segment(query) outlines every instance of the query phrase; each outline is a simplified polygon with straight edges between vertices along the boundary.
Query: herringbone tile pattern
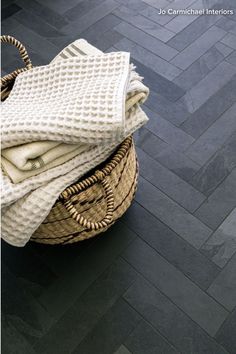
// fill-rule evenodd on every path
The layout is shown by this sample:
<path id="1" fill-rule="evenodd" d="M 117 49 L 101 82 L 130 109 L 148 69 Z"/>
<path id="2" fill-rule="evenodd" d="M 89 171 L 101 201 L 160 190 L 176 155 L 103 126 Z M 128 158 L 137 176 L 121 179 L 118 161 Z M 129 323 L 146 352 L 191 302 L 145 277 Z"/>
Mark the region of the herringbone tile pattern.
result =
<path id="1" fill-rule="evenodd" d="M 26 45 L 35 66 L 47 63 L 67 44 L 81 36 L 103 51 L 126 50 L 131 52 L 132 60 L 152 92 L 144 108 L 150 118 L 148 124 L 135 134 L 140 170 L 139 186 L 134 203 L 122 219 L 107 232 L 100 237 L 67 247 L 47 247 L 30 243 L 22 250 L 2 243 L 2 353 L 7 354 L 152 354 L 182 353 L 187 354 L 236 354 L 236 128 L 236 15 L 228 16 L 179 16 L 159 15 L 158 8 L 215 7 L 236 10 L 235 0 L 35 0 L 2 0 L 2 33 L 13 35 Z M 9 46 L 2 49 L 2 69 L 3 75 L 22 65 L 17 52 Z"/>

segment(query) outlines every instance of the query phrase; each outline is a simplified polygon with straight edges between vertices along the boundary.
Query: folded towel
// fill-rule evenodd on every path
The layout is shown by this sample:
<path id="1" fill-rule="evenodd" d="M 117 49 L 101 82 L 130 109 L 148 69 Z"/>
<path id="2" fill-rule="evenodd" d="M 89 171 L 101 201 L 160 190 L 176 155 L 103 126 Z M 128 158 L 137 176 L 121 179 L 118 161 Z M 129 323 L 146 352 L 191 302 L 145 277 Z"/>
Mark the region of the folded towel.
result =
<path id="1" fill-rule="evenodd" d="M 2 156 L 1 161 L 2 167 L 13 183 L 18 183 L 30 177 L 34 176 L 59 165 L 66 162 L 87 149 L 89 144 L 72 144 L 60 143 L 52 141 L 40 141 L 36 142 L 28 143 L 4 149 L 0 152 Z M 146 93 L 140 92 L 128 97 L 125 104 L 125 109 L 126 115 L 132 107 L 146 99 Z"/>
<path id="2" fill-rule="evenodd" d="M 129 78 L 129 53 L 123 52 L 100 54 L 95 56 L 75 57 L 32 69 L 19 75 L 16 79 L 14 86 L 8 98 L 2 105 L 2 149 L 31 142 L 48 140 L 71 144 L 84 143 L 100 143 L 106 140 L 115 141 L 124 131 L 125 109 L 126 89 Z"/>
<path id="3" fill-rule="evenodd" d="M 2 167 L 5 172 L 9 177 L 13 183 L 18 183 L 28 178 L 36 175 L 46 171 L 47 170 L 62 164 L 88 149 L 89 144 L 60 144 L 48 141 L 49 142 L 40 142 L 30 143 L 11 148 L 6 149 L 2 151 L 2 156 L 1 161 Z M 44 148 L 50 149 L 43 153 Z M 54 145 L 51 149 L 48 148 Z"/>
<path id="4" fill-rule="evenodd" d="M 2 173 L 2 203 L 3 207 L 2 214 L 2 237 L 9 243 L 16 246 L 24 246 L 38 226 L 41 224 L 50 211 L 58 196 L 64 189 L 97 165 L 108 158 L 115 148 L 124 138 L 132 133 L 147 121 L 146 115 L 136 102 L 127 112 L 124 122 L 123 130 L 118 128 L 120 134 L 115 133 L 116 138 L 110 133 L 112 129 L 107 129 L 108 134 L 102 140 L 102 129 L 101 132 L 101 141 L 99 140 L 96 129 L 88 129 L 88 140 L 82 131 L 81 137 L 89 144 L 89 140 L 95 131 L 95 142 L 92 146 L 68 161 L 35 176 L 28 178 L 20 183 L 14 184 L 5 173 Z M 138 98 L 143 102 L 146 98 L 149 90 L 142 84 L 141 79 L 131 68 L 132 78 L 126 86 L 127 97 L 132 99 L 135 95 L 145 93 Z M 6 149 L 10 140 L 15 145 L 22 143 L 28 143 L 29 133 L 29 129 L 24 125 L 20 128 L 23 133 L 21 138 L 11 130 L 10 139 L 5 139 L 4 146 Z M 93 47 L 83 40 L 72 43 L 78 49 L 78 55 L 97 54 L 97 49 Z M 51 131 L 43 128 L 43 124 L 38 124 L 38 136 L 35 134 L 36 141 L 43 140 L 51 140 Z M 71 45 L 59 54 L 52 64 L 65 60 L 70 54 L 67 49 L 71 48 L 72 44 Z M 61 143 L 66 141 L 71 143 L 67 135 L 59 134 L 58 140 L 53 140 Z M 17 120 L 17 116 L 11 118 Z M 66 58 L 62 58 L 65 54 Z M 12 97 L 10 96 L 6 102 Z"/>

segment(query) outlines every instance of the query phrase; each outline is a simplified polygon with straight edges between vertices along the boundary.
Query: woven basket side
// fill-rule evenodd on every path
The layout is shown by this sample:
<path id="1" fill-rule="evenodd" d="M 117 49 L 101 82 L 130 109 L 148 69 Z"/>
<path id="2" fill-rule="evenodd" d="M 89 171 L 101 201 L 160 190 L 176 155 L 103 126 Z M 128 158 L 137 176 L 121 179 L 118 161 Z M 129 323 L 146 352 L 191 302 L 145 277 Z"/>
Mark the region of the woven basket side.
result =
<path id="1" fill-rule="evenodd" d="M 70 215 L 60 200 L 58 200 L 45 220 L 35 232 L 31 239 L 33 241 L 49 244 L 65 244 L 80 241 L 94 236 L 101 232 L 106 231 L 114 221 L 121 217 L 129 206 L 133 198 L 136 189 L 137 181 L 137 164 L 135 150 L 133 143 L 120 161 L 107 177 L 109 183 L 114 191 L 114 200 L 115 198 L 113 221 L 109 226 L 104 228 L 101 230 L 89 230 L 79 225 L 76 221 L 72 219 Z M 84 217 L 98 221 L 104 217 L 106 212 L 106 200 L 104 194 L 104 192 L 99 183 L 96 183 L 91 186 L 77 194 L 76 194 L 71 197 L 71 201 L 76 208 Z"/>

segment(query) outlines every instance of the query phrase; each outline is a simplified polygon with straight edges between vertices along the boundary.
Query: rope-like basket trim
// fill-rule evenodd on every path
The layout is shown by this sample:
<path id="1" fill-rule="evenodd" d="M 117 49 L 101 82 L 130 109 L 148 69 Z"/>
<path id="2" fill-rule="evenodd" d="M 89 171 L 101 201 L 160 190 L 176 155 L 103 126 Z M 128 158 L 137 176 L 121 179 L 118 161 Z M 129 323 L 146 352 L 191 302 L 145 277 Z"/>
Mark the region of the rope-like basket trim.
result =
<path id="1" fill-rule="evenodd" d="M 105 217 L 101 220 L 97 222 L 93 222 L 87 219 L 80 214 L 73 205 L 72 201 L 71 200 L 67 200 L 64 205 L 71 216 L 74 220 L 78 222 L 81 226 L 91 230 L 96 230 L 104 228 L 108 226 L 113 220 L 114 202 L 114 198 L 113 191 L 106 178 L 104 178 L 101 182 L 105 192 L 105 197 L 107 204 L 107 209 Z"/>
<path id="2" fill-rule="evenodd" d="M 71 196 L 80 192 L 90 187 L 96 183 L 101 182 L 105 177 L 109 175 L 112 171 L 120 162 L 124 157 L 129 150 L 132 144 L 132 137 L 130 136 L 124 140 L 115 154 L 102 170 L 97 171 L 91 176 L 79 182 L 68 187 L 60 194 L 59 198 L 63 203 L 63 201 L 67 201 Z"/>
<path id="3" fill-rule="evenodd" d="M 111 160 L 102 170 L 98 170 L 91 176 L 80 182 L 69 187 L 61 193 L 60 198 L 62 202 L 66 209 L 74 220 L 78 222 L 81 226 L 91 230 L 98 230 L 106 227 L 113 222 L 114 202 L 114 196 L 113 191 L 106 178 L 112 171 L 120 162 L 128 152 L 132 144 L 132 137 L 128 137 L 120 146 L 116 153 Z M 107 204 L 107 209 L 105 217 L 101 220 L 97 222 L 94 222 L 84 217 L 77 211 L 72 202 L 71 197 L 75 194 L 79 193 L 95 184 L 96 183 L 101 183 L 104 189 L 105 193 L 105 197 Z"/>
<path id="4" fill-rule="evenodd" d="M 2 78 L 1 79 L 1 87 L 4 87 L 13 80 L 22 72 L 30 69 L 33 67 L 31 61 L 29 57 L 26 49 L 22 43 L 13 37 L 8 35 L 2 35 L 1 37 L 0 35 L 0 39 L 2 43 L 8 43 L 14 45 L 19 51 L 21 57 L 24 62 L 26 67 L 25 68 L 17 69 L 11 73 L 6 75 Z"/>

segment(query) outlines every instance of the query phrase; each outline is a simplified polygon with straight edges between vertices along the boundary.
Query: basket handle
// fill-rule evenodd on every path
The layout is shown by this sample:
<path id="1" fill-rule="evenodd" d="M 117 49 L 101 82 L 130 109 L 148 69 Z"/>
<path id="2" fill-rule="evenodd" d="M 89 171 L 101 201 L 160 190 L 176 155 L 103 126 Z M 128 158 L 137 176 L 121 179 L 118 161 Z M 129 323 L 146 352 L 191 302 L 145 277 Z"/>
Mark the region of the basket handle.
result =
<path id="1" fill-rule="evenodd" d="M 105 197 L 107 204 L 107 209 L 105 217 L 101 220 L 97 222 L 93 222 L 90 220 L 85 218 L 77 211 L 72 202 L 70 198 L 72 195 L 77 193 L 83 190 L 88 187 L 88 183 L 79 186 L 77 185 L 73 186 L 73 189 L 69 195 L 67 191 L 63 196 L 62 192 L 62 199 L 67 200 L 63 203 L 65 207 L 70 214 L 72 218 L 76 221 L 82 226 L 88 229 L 92 230 L 96 230 L 101 229 L 106 227 L 113 221 L 114 203 L 114 196 L 113 191 L 103 171 L 95 171 L 95 177 L 102 186 L 105 192 Z"/>
<path id="2" fill-rule="evenodd" d="M 18 74 L 22 72 L 30 69 L 33 67 L 31 61 L 29 57 L 26 49 L 22 43 L 13 37 L 8 35 L 2 35 L 1 37 L 0 35 L 0 39 L 2 43 L 9 43 L 13 45 L 17 48 L 18 48 L 20 55 L 22 59 L 25 64 L 25 67 L 20 69 L 17 69 L 11 73 L 6 75 L 2 78 L 1 79 L 1 85 L 2 87 L 6 86 L 9 82 L 15 79 L 18 75 Z"/>

